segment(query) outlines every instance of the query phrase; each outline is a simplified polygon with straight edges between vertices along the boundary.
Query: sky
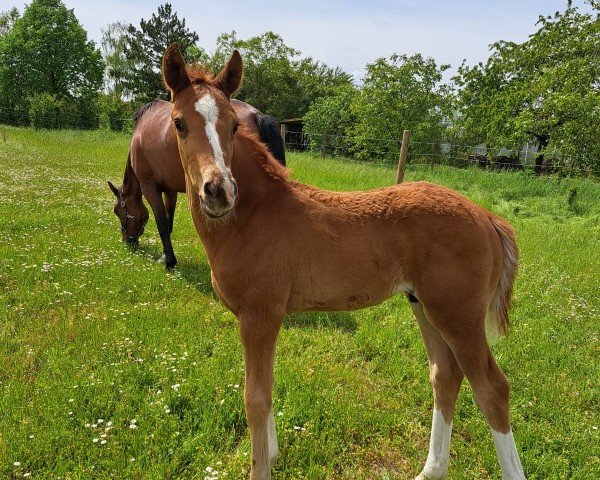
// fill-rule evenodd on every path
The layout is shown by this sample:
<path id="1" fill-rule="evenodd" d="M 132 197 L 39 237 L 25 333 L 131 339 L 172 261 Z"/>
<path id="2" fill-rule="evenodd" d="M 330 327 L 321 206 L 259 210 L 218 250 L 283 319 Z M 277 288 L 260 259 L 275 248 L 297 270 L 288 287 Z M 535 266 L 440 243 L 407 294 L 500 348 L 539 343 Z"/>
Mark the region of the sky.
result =
<path id="1" fill-rule="evenodd" d="M 359 1 L 271 0 L 249 1 L 171 0 L 173 8 L 200 37 L 199 45 L 211 53 L 219 34 L 235 30 L 240 38 L 247 38 L 271 30 L 281 35 L 287 45 L 301 51 L 303 56 L 310 56 L 333 67 L 338 66 L 358 79 L 363 75 L 365 65 L 382 56 L 388 57 L 393 53 L 409 54 L 418 53 L 432 57 L 439 63 L 451 64 L 450 76 L 465 58 L 468 64 L 473 65 L 488 58 L 490 44 L 500 39 L 521 42 L 536 29 L 535 24 L 540 14 L 548 15 L 565 8 L 567 0 L 445 0 L 367 0 Z M 121 20 L 139 26 L 139 19 L 148 19 L 162 2 L 147 0 L 104 0 L 100 1 L 64 0 L 68 8 L 72 8 L 91 39 L 100 44 L 102 26 Z M 22 12 L 27 0 L 0 0 L 0 12 L 16 6 Z M 574 4 L 586 8 L 582 0 L 575 0 Z"/>

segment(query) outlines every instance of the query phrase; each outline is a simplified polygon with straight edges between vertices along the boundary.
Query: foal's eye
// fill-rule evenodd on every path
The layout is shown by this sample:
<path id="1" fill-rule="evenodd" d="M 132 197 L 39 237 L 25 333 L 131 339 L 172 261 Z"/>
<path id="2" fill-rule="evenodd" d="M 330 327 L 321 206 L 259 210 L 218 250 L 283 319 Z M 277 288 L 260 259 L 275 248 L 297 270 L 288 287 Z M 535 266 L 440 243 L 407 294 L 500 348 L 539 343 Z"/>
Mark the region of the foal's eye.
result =
<path id="1" fill-rule="evenodd" d="M 184 130 L 184 126 L 180 119 L 176 118 L 178 119 L 174 119 L 174 121 L 175 127 L 178 132 L 183 132 Z"/>
<path id="2" fill-rule="evenodd" d="M 237 122 L 233 124 L 232 131 L 234 135 L 237 131 L 239 126 L 239 122 L 238 124 Z"/>

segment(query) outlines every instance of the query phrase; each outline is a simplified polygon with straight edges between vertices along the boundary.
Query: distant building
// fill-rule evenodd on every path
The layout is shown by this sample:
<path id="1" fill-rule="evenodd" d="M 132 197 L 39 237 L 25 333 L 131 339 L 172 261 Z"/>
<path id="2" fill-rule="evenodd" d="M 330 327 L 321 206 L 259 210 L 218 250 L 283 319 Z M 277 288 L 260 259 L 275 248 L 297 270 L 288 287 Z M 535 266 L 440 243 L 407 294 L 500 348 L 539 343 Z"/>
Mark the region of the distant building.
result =
<path id="1" fill-rule="evenodd" d="M 290 119 L 282 120 L 280 123 L 281 134 L 284 141 L 285 148 L 289 150 L 297 150 L 302 151 L 307 149 L 309 145 L 308 135 L 303 132 L 303 119 L 299 118 L 292 118 Z"/>

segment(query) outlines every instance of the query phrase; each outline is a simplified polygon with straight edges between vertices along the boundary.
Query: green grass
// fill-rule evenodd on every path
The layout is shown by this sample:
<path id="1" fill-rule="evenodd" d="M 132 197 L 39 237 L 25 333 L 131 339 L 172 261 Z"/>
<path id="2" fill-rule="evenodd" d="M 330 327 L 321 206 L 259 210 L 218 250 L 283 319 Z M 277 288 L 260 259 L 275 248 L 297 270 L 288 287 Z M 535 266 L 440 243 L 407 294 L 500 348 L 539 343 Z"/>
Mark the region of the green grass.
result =
<path id="1" fill-rule="evenodd" d="M 129 138 L 104 132 L 50 132 L 5 128 L 7 139 L 0 146 L 0 478 L 17 478 L 106 479 L 217 478 L 205 469 L 218 470 L 218 478 L 240 479 L 249 473 L 249 436 L 243 409 L 243 361 L 236 320 L 215 298 L 204 253 L 192 226 L 184 198 L 178 205 L 173 241 L 180 264 L 172 274 L 156 263 L 162 249 L 153 221 L 135 252 L 122 245 L 107 180 L 121 180 Z M 522 253 L 509 337 L 493 346 L 496 357 L 511 381 L 513 427 L 528 479 L 600 479 L 599 439 L 600 185 L 584 179 L 537 178 L 523 173 L 498 173 L 437 167 L 433 170 L 408 166 L 407 180 L 425 179 L 450 186 L 513 222 Z M 375 308 L 350 313 L 294 315 L 286 319 L 278 344 L 274 401 L 281 454 L 274 473 L 275 479 L 405 479 L 418 474 L 427 454 L 432 399 L 424 347 L 406 301 L 398 296 Z M 451 451 L 450 479 L 501 478 L 489 431 L 466 382 L 458 401 Z M 392 184 L 395 170 L 289 153 L 289 163 L 295 178 L 327 188 L 344 190 Z"/>

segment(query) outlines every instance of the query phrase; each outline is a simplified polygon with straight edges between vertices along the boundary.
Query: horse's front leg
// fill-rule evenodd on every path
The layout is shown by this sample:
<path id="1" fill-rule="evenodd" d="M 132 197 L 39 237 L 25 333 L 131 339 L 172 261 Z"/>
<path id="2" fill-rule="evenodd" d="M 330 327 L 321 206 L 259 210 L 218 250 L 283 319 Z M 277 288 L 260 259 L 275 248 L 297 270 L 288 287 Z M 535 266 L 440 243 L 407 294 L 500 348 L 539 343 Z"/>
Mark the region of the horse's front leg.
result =
<path id="1" fill-rule="evenodd" d="M 245 404 L 247 418 L 251 433 L 252 453 L 251 480 L 269 480 L 271 476 L 271 468 L 277 458 L 278 450 L 272 406 L 272 392 L 274 380 L 274 362 L 275 346 L 283 315 L 261 312 L 260 314 L 252 313 L 240 313 L 238 317 L 245 358 Z"/>
<path id="2" fill-rule="evenodd" d="M 169 221 L 167 217 L 166 210 L 162 197 L 162 195 L 156 184 L 142 184 L 142 193 L 150 205 L 153 211 L 157 225 L 158 230 L 163 246 L 163 250 L 165 257 L 165 264 L 166 268 L 170 269 L 174 268 L 177 262 L 173 249 L 170 236 L 171 231 L 170 230 Z"/>
<path id="3" fill-rule="evenodd" d="M 177 191 L 166 191 L 164 194 L 165 209 L 167 217 L 169 229 L 169 233 L 172 234 L 173 230 L 174 215 L 175 213 L 177 201 Z"/>

